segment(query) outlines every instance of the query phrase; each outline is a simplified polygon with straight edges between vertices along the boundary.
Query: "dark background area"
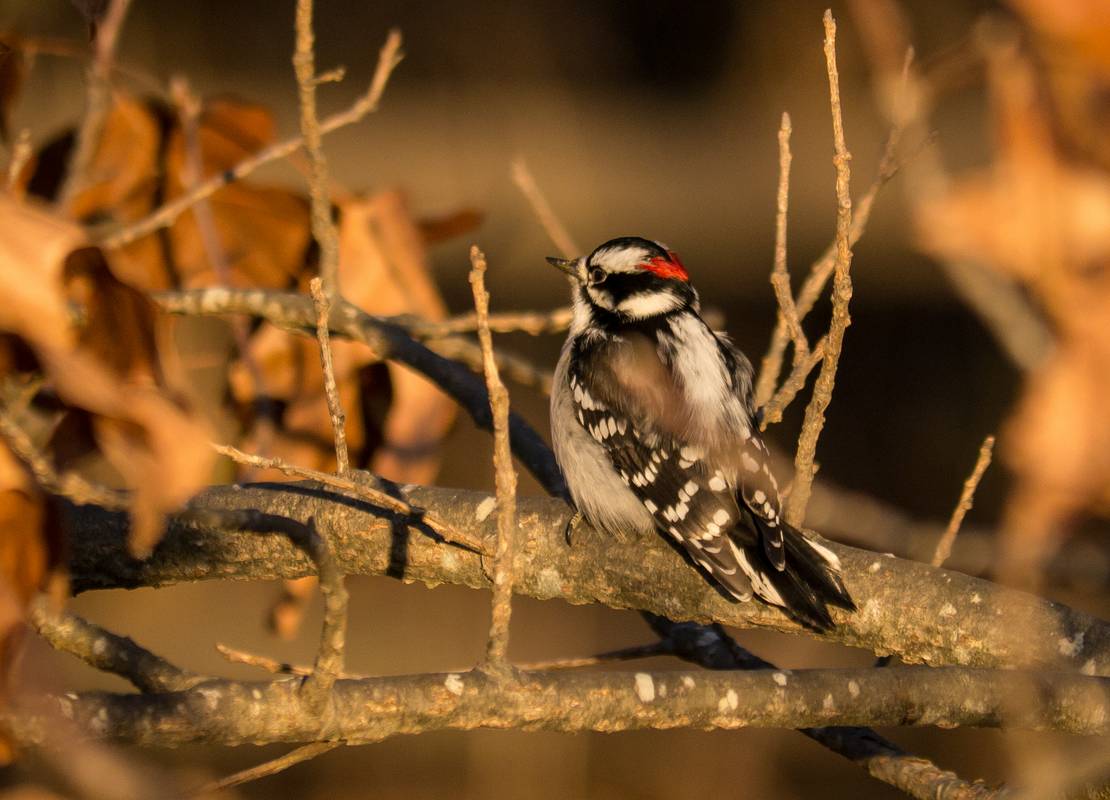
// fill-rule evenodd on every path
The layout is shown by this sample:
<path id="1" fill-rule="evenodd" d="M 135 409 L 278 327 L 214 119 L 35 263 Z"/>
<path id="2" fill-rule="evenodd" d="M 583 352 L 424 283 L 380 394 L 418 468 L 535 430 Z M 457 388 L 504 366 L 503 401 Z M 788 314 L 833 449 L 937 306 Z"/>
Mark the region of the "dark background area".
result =
<path id="1" fill-rule="evenodd" d="M 573 236 L 587 249 L 615 235 L 638 234 L 662 240 L 681 253 L 706 303 L 725 313 L 728 330 L 757 363 L 767 344 L 775 307 L 770 285 L 779 115 L 788 109 L 794 127 L 789 257 L 796 279 L 832 239 L 835 220 L 831 133 L 819 2 L 602 2 L 478 3 L 317 1 L 317 65 L 347 67 L 345 82 L 321 89 L 322 110 L 339 110 L 364 89 L 389 26 L 402 28 L 406 54 L 376 115 L 325 140 L 334 179 L 351 191 L 403 187 L 421 214 L 480 207 L 487 219 L 474 238 L 489 255 L 494 310 L 549 308 L 566 303 L 565 282 L 542 262 L 554 249 L 508 175 L 511 158 L 523 156 Z M 1001 429 L 1020 379 L 974 316 L 955 298 L 937 267 L 916 252 L 898 178 L 881 193 L 867 233 L 855 251 L 853 317 L 819 454 L 823 477 L 894 503 L 918 517 L 946 519 L 983 436 Z M 342 750 L 241 790 L 243 797 L 662 798 L 666 797 L 809 798 L 898 797 L 858 769 L 790 731 L 683 732 L 572 736 L 497 732 L 443 733 Z M 123 32 L 120 60 L 162 83 L 179 71 L 203 94 L 231 93 L 271 106 L 285 135 L 296 131 L 296 89 L 291 70 L 293 2 L 137 0 Z M 269 638 L 261 621 L 275 586 L 210 584 L 80 596 L 73 608 L 192 669 L 253 678 L 250 668 L 225 664 L 211 647 L 215 641 L 301 663 L 312 660 L 315 612 L 296 643 Z M 353 578 L 349 668 L 374 673 L 465 668 L 481 655 L 489 596 L 451 586 L 431 590 L 379 579 Z M 649 641 L 650 633 L 635 614 L 519 599 L 514 617 L 513 657 L 522 661 L 583 654 Z M 846 7 L 832 4 L 840 25 L 839 56 L 855 195 L 872 181 L 886 131 L 871 97 L 867 66 Z M 78 118 L 83 105 L 82 68 L 76 61 L 40 56 L 13 121 L 41 142 Z M 1006 773 L 1000 734 L 993 731 L 897 730 L 883 733 L 969 778 L 1001 779 Z M 952 168 L 984 160 L 989 133 L 977 74 L 971 69 L 936 117 L 940 148 Z M 1006 13 L 990 2 L 906 2 L 922 59 L 960 45 L 981 13 Z M 873 655 L 800 638 L 739 631 L 740 642 L 785 667 L 869 663 Z M 65 0 L 2 0 L 0 27 L 29 35 L 86 37 L 85 23 Z M 448 441 L 441 484 L 490 488 L 489 439 L 463 420 Z M 224 774 L 277 754 L 282 748 L 192 749 L 142 755 L 199 774 Z M 50 686 L 122 688 L 122 684 L 36 646 L 24 672 Z M 465 240 L 433 250 L 434 276 L 453 311 L 469 308 Z M 1005 496 L 1005 472 L 991 467 L 969 520 L 992 523 Z M 512 336 L 503 343 L 553 366 L 560 340 Z M 546 400 L 516 388 L 513 404 L 546 432 Z M 769 438 L 790 449 L 804 408 L 798 402 Z M 260 180 L 296 185 L 297 172 L 282 164 L 266 169 Z M 826 324 L 827 301 L 814 315 L 812 331 Z M 522 492 L 540 491 L 526 478 Z"/>

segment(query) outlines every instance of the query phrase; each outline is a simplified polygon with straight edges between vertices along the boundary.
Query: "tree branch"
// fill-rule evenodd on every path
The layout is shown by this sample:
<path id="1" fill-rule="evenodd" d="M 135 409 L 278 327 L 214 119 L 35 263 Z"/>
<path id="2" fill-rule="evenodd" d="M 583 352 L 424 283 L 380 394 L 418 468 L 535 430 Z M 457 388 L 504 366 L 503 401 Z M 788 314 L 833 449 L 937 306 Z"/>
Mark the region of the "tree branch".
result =
<path id="1" fill-rule="evenodd" d="M 990 788 L 978 782 L 968 783 L 952 772 L 940 768 L 928 760 L 908 753 L 870 728 L 855 726 L 799 728 L 800 733 L 851 761 L 867 771 L 872 777 L 895 787 L 920 800 L 999 800 L 1008 794 L 1008 790 Z M 677 623 L 654 615 L 644 614 L 649 624 L 662 639 L 659 645 L 669 653 L 712 670 L 775 670 L 775 666 L 738 645 L 719 625 L 704 626 L 691 623 Z"/>
<path id="2" fill-rule="evenodd" d="M 410 336 L 407 331 L 393 322 L 367 314 L 346 301 L 340 301 L 332 311 L 330 323 L 332 333 L 366 344 L 381 358 L 394 360 L 428 376 L 463 407 L 479 427 L 492 431 L 492 417 L 483 380 L 462 365 L 436 354 Z M 169 313 L 201 315 L 246 314 L 261 317 L 278 326 L 301 333 L 315 330 L 315 317 L 311 299 L 298 294 L 255 290 L 239 290 L 215 287 L 206 289 L 156 293 L 153 298 Z M 563 496 L 566 490 L 562 476 L 546 444 L 526 422 L 515 413 L 510 413 L 509 422 L 513 451 L 517 458 L 552 495 Z"/>
<path id="3" fill-rule="evenodd" d="M 1082 671 L 1087 674 L 1110 675 L 1110 625 L 1068 607 L 961 574 L 827 542 L 843 563 L 845 584 L 861 605 L 858 613 L 833 612 L 837 627 L 819 637 L 917 663 Z M 518 501 L 514 591 L 533 597 L 651 611 L 669 618 L 813 634 L 772 607 L 756 602 L 736 603 L 720 595 L 666 542 L 654 535 L 622 542 L 584 528 L 570 548 L 561 536 L 571 510 L 557 499 L 520 497 Z M 173 519 L 152 558 L 142 562 L 129 556 L 126 546 L 126 515 L 93 507 L 78 507 L 68 511 L 74 531 L 71 576 L 74 590 L 155 586 L 195 580 L 295 578 L 314 573 L 312 563 L 282 536 L 263 536 L 187 526 Z M 489 589 L 490 581 L 477 554 L 445 545 L 430 536 L 392 525 L 391 514 L 355 498 L 334 494 L 316 483 L 214 486 L 193 499 L 190 508 L 279 515 L 299 522 L 326 517 L 334 547 L 349 574 L 386 575 L 433 584 L 450 583 Z M 424 508 L 475 539 L 495 541 L 494 499 L 488 494 L 436 487 L 398 487 L 399 496 L 410 505 Z M 1028 630 L 1052 631 L 1048 637 L 1028 637 Z"/>
<path id="4" fill-rule="evenodd" d="M 897 667 L 736 672 L 523 672 L 517 681 L 505 682 L 481 672 L 418 675 L 339 681 L 334 685 L 334 716 L 326 722 L 304 712 L 295 678 L 256 683 L 214 680 L 185 691 L 150 696 L 89 692 L 55 699 L 63 715 L 89 734 L 147 746 L 338 741 L 353 744 L 376 742 L 394 735 L 481 728 L 611 732 L 641 729 L 775 727 L 818 727 L 828 725 L 997 726 L 1098 736 L 1110 730 L 1110 679 L 1072 675 L 952 668 Z M 5 720 L 18 741 L 37 744 L 47 736 L 49 723 L 33 712 L 14 712 Z M 1006 701 L 1021 692 L 1037 701 L 1012 713 Z"/>

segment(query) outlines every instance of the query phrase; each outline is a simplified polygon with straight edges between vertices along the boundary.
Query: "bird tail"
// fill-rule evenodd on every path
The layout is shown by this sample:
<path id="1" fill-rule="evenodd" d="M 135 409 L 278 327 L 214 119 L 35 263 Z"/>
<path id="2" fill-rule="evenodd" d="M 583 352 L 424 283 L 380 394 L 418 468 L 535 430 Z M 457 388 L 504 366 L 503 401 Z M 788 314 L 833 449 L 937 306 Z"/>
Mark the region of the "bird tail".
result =
<path id="1" fill-rule="evenodd" d="M 836 606 L 852 612 L 857 609 L 840 576 L 841 567 L 839 559 L 829 548 L 809 538 L 793 527 L 782 523 L 784 563 L 781 569 L 775 567 L 769 559 L 761 542 L 738 548 L 744 557 L 738 559 L 750 579 L 754 593 L 768 603 L 781 607 L 791 616 L 804 625 L 820 631 L 830 629 L 834 625 L 827 606 Z M 766 534 L 761 530 L 761 541 Z"/>

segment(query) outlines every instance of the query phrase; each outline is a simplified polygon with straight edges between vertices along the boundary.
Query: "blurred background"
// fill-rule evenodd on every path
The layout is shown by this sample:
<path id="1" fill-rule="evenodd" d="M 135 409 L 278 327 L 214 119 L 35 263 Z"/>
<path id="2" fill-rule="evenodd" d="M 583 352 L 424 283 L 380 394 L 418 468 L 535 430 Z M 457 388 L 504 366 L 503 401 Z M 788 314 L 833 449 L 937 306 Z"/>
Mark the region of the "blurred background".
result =
<path id="1" fill-rule="evenodd" d="M 756 362 L 767 346 L 776 308 L 770 286 L 780 114 L 789 110 L 795 132 L 788 257 L 796 281 L 832 239 L 835 222 L 831 132 L 819 2 L 565 0 L 533 3 L 355 2 L 317 0 L 317 67 L 346 66 L 347 78 L 320 89 L 322 111 L 340 110 L 362 92 L 389 27 L 402 29 L 406 56 L 386 91 L 380 112 L 325 139 L 333 178 L 350 192 L 401 189 L 415 214 L 435 216 L 466 207 L 483 213 L 481 227 L 428 250 L 429 270 L 451 313 L 470 308 L 466 248 L 476 241 L 489 256 L 493 310 L 549 309 L 566 303 L 566 282 L 542 261 L 556 251 L 510 177 L 510 161 L 522 156 L 571 234 L 587 250 L 613 236 L 634 234 L 662 240 L 680 253 L 707 305 L 721 311 L 730 334 Z M 917 251 L 898 176 L 882 193 L 853 263 L 853 316 L 820 449 L 821 478 L 926 520 L 946 520 L 984 435 L 999 431 L 1017 396 L 1021 377 L 974 315 L 955 296 L 936 265 Z M 443 733 L 338 751 L 237 791 L 243 797 L 354 798 L 650 798 L 723 796 L 741 798 L 892 798 L 902 796 L 794 732 L 747 730 L 570 736 L 508 732 Z M 182 73 L 201 96 L 232 94 L 271 109 L 280 139 L 297 132 L 296 88 L 291 65 L 293 3 L 136 0 L 123 31 L 118 61 L 145 74 L 131 86 L 140 95 Z M 212 583 L 157 590 L 91 593 L 75 599 L 71 608 L 194 670 L 245 678 L 260 677 L 250 668 L 228 664 L 212 648 L 216 641 L 300 664 L 312 660 L 319 609 L 314 602 L 295 641 L 268 634 L 265 618 L 278 586 Z M 482 654 L 489 595 L 449 586 L 432 590 L 389 580 L 353 577 L 349 670 L 374 674 L 466 668 Z M 524 662 L 590 653 L 651 641 L 647 627 L 632 613 L 518 599 L 513 618 L 512 658 Z M 888 126 L 874 103 L 868 62 L 848 8 L 834 2 L 846 130 L 857 195 L 874 177 Z M 83 64 L 77 59 L 39 55 L 12 113 L 10 129 L 29 128 L 37 147 L 74 124 L 84 105 Z M 991 150 L 987 106 L 979 70 L 966 63 L 933 120 L 944 161 L 954 170 L 983 163 Z M 899 730 L 882 733 L 968 779 L 1002 780 L 1008 770 L 998 731 Z M 924 61 L 961 48 L 983 14 L 1010 15 L 1004 5 L 968 0 L 904 2 L 919 55 Z M 1 0 L 0 30 L 86 43 L 87 22 L 64 0 Z M 439 484 L 491 489 L 490 439 L 459 418 L 444 441 Z M 738 630 L 739 642 L 783 667 L 868 664 L 874 656 L 805 639 Z M 143 752 L 140 756 L 195 775 L 222 775 L 279 754 L 281 747 Z M 51 687 L 124 689 L 124 685 L 33 642 L 24 665 L 25 680 Z M 1106 554 L 1093 547 L 1081 575 L 1048 586 L 1049 594 L 1091 613 L 1108 613 Z M 973 527 L 996 524 L 1008 482 L 1003 466 L 989 469 L 968 521 Z M 497 341 L 546 368 L 553 366 L 562 337 L 511 335 Z M 514 406 L 546 434 L 546 399 L 534 389 L 510 386 Z M 797 402 L 768 436 L 789 453 L 805 406 Z M 299 172 L 280 162 L 251 179 L 304 192 Z M 821 331 L 827 322 L 827 300 L 815 311 L 811 331 Z M 542 491 L 522 474 L 522 493 Z M 0 774 L 18 784 L 23 767 Z"/>

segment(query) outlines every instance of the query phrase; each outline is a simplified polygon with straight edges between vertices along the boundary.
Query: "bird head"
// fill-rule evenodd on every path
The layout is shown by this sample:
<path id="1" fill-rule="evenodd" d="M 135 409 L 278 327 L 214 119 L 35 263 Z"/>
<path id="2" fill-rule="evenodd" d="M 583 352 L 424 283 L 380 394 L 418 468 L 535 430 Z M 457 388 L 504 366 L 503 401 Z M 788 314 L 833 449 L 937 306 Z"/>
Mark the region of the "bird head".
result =
<path id="1" fill-rule="evenodd" d="M 579 297 L 592 307 L 629 321 L 642 320 L 670 313 L 697 304 L 697 294 L 690 284 L 688 273 L 676 254 L 661 243 L 638 237 L 620 237 L 604 243 L 588 255 L 577 259 L 547 258 L 548 262 L 570 276 L 576 284 Z"/>

